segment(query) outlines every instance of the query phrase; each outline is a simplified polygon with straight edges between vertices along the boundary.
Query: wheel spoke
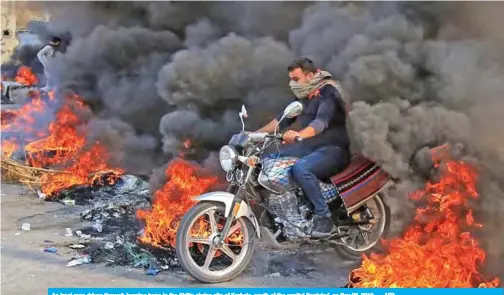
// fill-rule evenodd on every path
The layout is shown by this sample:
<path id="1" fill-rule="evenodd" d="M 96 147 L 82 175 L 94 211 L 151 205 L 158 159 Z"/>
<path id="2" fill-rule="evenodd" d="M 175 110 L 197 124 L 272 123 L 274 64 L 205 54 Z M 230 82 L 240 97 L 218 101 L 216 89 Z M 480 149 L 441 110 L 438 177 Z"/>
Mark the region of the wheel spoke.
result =
<path id="1" fill-rule="evenodd" d="M 206 270 L 209 270 L 210 265 L 212 261 L 215 256 L 217 249 L 212 246 L 210 246 L 208 250 L 207 256 L 206 256 L 204 264 L 202 268 Z"/>
<path id="2" fill-rule="evenodd" d="M 214 234 L 218 233 L 217 223 L 215 217 L 215 210 L 212 210 L 207 213 L 207 214 L 209 217 L 209 221 L 211 229 L 211 233 Z"/>
<path id="3" fill-rule="evenodd" d="M 364 240 L 365 245 L 369 245 L 369 237 L 367 232 L 361 232 L 361 235 Z"/>
<path id="4" fill-rule="evenodd" d="M 210 244 L 209 239 L 209 237 L 189 237 L 188 239 L 188 243 L 192 243 L 201 244 L 209 245 Z"/>
<path id="5" fill-rule="evenodd" d="M 227 235 L 226 238 L 228 238 L 234 233 L 238 230 L 241 229 L 241 226 L 238 221 L 237 223 L 236 221 L 235 225 L 231 226 Z"/>
<path id="6" fill-rule="evenodd" d="M 237 259 L 237 255 L 226 245 L 223 245 L 220 249 L 221 251 L 233 260 L 233 264 Z"/>

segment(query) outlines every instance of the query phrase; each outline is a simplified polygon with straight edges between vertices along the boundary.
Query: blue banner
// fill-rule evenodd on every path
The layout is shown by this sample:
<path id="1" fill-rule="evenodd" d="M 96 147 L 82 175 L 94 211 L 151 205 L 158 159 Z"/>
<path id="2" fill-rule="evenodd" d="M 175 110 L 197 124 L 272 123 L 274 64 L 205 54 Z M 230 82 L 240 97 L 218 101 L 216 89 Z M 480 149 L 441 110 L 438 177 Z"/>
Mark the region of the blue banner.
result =
<path id="1" fill-rule="evenodd" d="M 48 295 L 503 295 L 503 288 L 455 289 L 363 289 L 341 288 L 212 288 L 207 287 L 203 288 L 48 288 Z"/>

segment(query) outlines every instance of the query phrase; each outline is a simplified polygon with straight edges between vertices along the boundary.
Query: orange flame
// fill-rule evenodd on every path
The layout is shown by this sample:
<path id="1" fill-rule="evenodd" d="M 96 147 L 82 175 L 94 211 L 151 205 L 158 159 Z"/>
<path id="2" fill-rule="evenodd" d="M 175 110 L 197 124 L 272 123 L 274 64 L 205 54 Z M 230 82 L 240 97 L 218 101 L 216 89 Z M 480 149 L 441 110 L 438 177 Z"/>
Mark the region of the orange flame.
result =
<path id="1" fill-rule="evenodd" d="M 2 155 L 8 158 L 10 158 L 13 153 L 17 150 L 17 144 L 11 141 L 10 141 L 4 140 L 6 141 L 2 141 L 1 150 L 2 148 Z"/>
<path id="2" fill-rule="evenodd" d="M 396 238 L 384 242 L 388 249 L 388 254 L 384 255 L 372 254 L 368 257 L 364 255 L 362 265 L 350 273 L 350 286 L 358 288 L 376 287 L 385 288 L 391 287 L 448 288 L 496 287 L 500 284 L 499 279 L 485 280 L 478 270 L 485 260 L 485 252 L 480 248 L 478 243 L 470 234 L 469 229 L 483 227 L 474 221 L 473 212 L 470 208 L 469 200 L 479 198 L 476 189 L 477 174 L 473 167 L 461 161 L 447 160 L 442 167 L 440 180 L 436 183 L 428 183 L 425 188 L 412 194 L 410 199 L 426 202 L 425 206 L 417 209 L 414 224 L 410 226 L 402 238 Z M 439 168 L 439 161 L 447 156 L 437 150 L 434 159 Z"/>
<path id="3" fill-rule="evenodd" d="M 2 140 L 2 154 L 9 157 L 22 144 L 26 144 L 25 149 L 28 164 L 35 167 L 51 167 L 61 171 L 62 173 L 45 174 L 41 177 L 42 185 L 42 192 L 49 196 L 53 196 L 55 192 L 77 185 L 102 185 L 115 183 L 120 175 L 125 172 L 121 169 L 112 169 L 106 164 L 108 157 L 107 150 L 98 142 L 89 142 L 86 138 L 86 124 L 80 120 L 79 113 L 90 112 L 79 96 L 68 96 L 62 101 L 62 105 L 56 113 L 54 121 L 50 123 L 48 130 L 37 130 L 33 128 L 37 123 L 35 116 L 50 112 L 49 103 L 56 102 L 53 92 L 48 93 L 49 99 L 43 100 L 38 91 L 32 91 L 33 99 L 15 112 L 16 116 L 13 120 L 8 119 L 8 114 L 2 112 L 2 132 L 12 133 L 12 136 L 7 135 L 5 140 Z M 24 134 L 23 142 L 16 142 L 16 134 Z"/>
<path id="4" fill-rule="evenodd" d="M 174 246 L 176 233 L 178 227 L 183 214 L 192 207 L 196 203 L 191 198 L 206 192 L 217 183 L 217 177 L 213 177 L 199 176 L 198 168 L 186 161 L 180 159 L 171 162 L 165 172 L 168 181 L 162 188 L 155 192 L 155 197 L 152 210 L 141 210 L 137 211 L 137 217 L 145 222 L 144 234 L 140 239 L 143 243 L 150 244 L 154 246 Z"/>
<path id="5" fill-rule="evenodd" d="M 55 120 L 49 125 L 49 136 L 39 140 L 29 143 L 25 148 L 28 163 L 35 167 L 60 166 L 64 166 L 63 173 L 53 174 L 44 174 L 42 177 L 42 192 L 49 196 L 60 190 L 74 186 L 83 184 L 94 185 L 112 184 L 116 182 L 119 176 L 125 172 L 121 169 L 112 169 L 106 164 L 108 156 L 106 150 L 97 142 L 89 144 L 86 139 L 85 129 L 77 113 L 90 111 L 84 105 L 78 95 L 65 98 L 64 104 L 56 114 Z"/>
<path id="6" fill-rule="evenodd" d="M 33 73 L 29 67 L 25 66 L 21 66 L 18 70 L 15 79 L 15 81 L 21 84 L 28 86 L 32 86 L 38 84 L 38 80 L 37 76 Z"/>
<path id="7" fill-rule="evenodd" d="M 16 110 L 3 110 L 1 113 L 2 148 L 3 149 L 8 149 L 7 145 L 11 143 L 15 144 L 17 149 L 23 145 L 31 141 L 36 140 L 44 136 L 47 136 L 47 132 L 39 129 L 35 118 L 39 115 L 46 113 L 48 108 L 47 102 L 42 99 L 38 91 L 31 91 L 30 94 L 32 98 L 29 102 L 25 104 L 20 108 Z M 17 136 L 22 134 L 23 141 L 19 143 L 19 139 Z"/>

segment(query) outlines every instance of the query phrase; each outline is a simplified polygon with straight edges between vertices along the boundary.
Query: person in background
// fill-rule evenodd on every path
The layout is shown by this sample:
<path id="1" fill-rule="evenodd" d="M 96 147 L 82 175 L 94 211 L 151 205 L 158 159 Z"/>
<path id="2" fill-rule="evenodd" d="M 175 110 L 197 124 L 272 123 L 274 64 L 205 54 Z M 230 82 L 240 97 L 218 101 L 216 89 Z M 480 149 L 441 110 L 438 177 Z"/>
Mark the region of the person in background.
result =
<path id="1" fill-rule="evenodd" d="M 45 90 L 49 90 L 53 85 L 52 86 L 53 81 L 52 81 L 48 66 L 50 62 L 50 61 L 55 55 L 57 51 L 61 44 L 61 38 L 57 37 L 53 37 L 49 43 L 45 46 L 38 52 L 37 57 L 43 66 L 44 68 L 44 73 L 46 80 L 46 86 L 41 89 Z"/>

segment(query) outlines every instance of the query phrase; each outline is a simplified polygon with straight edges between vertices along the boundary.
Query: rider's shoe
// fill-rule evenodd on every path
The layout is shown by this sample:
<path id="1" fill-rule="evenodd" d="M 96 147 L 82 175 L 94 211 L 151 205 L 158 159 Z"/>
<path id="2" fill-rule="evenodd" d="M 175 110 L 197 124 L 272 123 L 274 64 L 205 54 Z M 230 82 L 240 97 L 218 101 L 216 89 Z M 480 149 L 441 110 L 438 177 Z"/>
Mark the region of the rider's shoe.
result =
<path id="1" fill-rule="evenodd" d="M 313 220 L 313 229 L 311 235 L 314 238 L 323 238 L 328 237 L 331 235 L 333 227 L 333 223 L 331 218 L 329 217 L 320 216 L 316 215 Z"/>

